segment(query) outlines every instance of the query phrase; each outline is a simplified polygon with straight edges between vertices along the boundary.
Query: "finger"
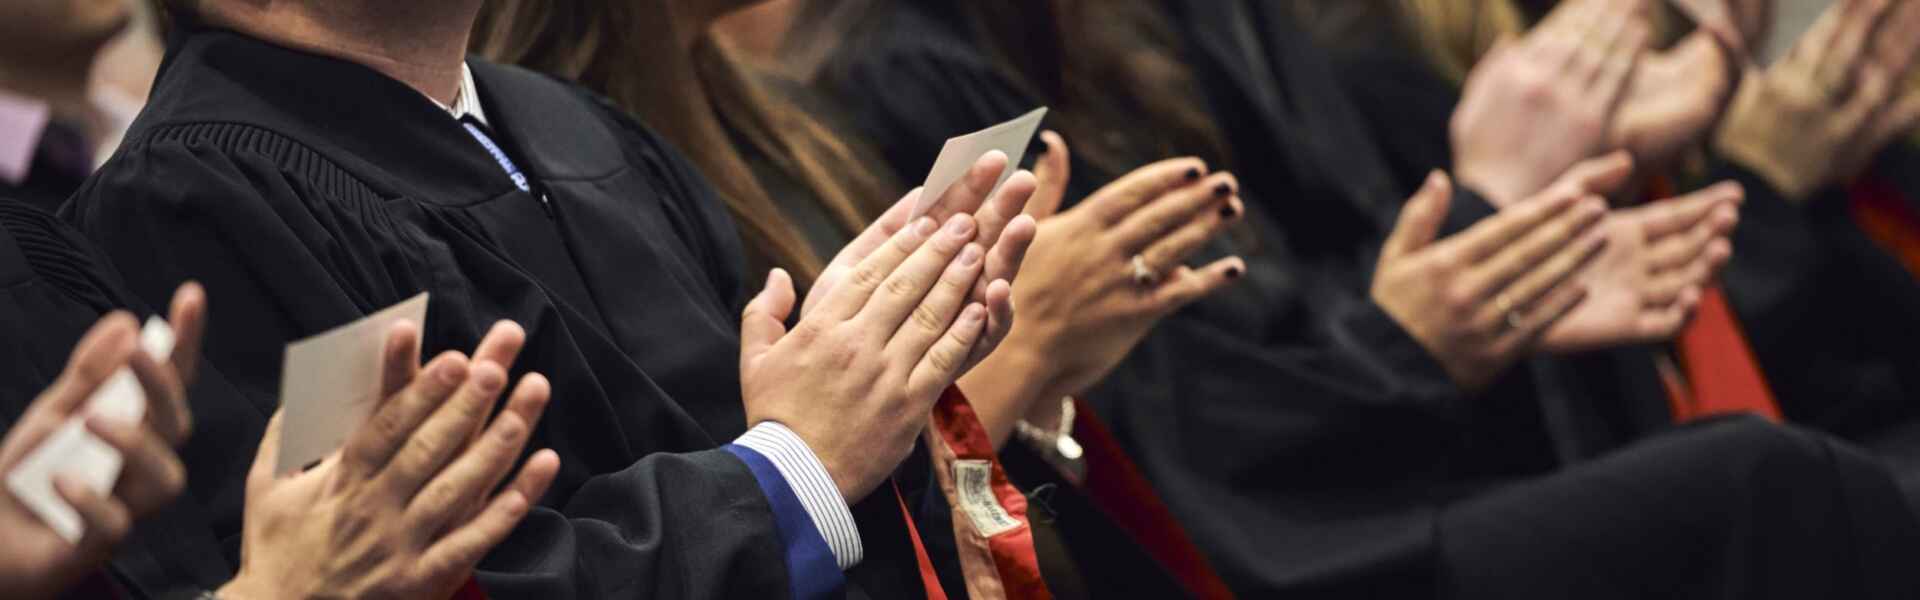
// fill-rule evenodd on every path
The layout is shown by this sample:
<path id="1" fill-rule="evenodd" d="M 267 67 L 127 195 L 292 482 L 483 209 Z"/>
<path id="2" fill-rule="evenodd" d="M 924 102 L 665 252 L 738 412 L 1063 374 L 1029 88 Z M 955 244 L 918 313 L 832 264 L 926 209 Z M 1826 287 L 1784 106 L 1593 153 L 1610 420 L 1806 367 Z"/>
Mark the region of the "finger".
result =
<path id="1" fill-rule="evenodd" d="M 1868 65 L 1857 73 L 1858 80 L 1857 88 L 1852 95 L 1838 107 L 1835 118 L 1839 131 L 1842 135 L 1851 136 L 1863 131 L 1868 125 L 1873 117 L 1884 109 L 1894 90 L 1896 84 L 1884 70 L 1876 65 Z"/>
<path id="2" fill-rule="evenodd" d="M 544 491 L 558 469 L 558 457 L 551 450 L 543 450 L 533 456 L 522 469 L 516 485 L 494 497 L 487 507 L 472 519 L 442 536 L 420 556 L 420 566 L 428 572 L 443 577 L 468 572 L 494 547 L 505 540 L 527 513 L 540 494 L 524 494 L 523 487 Z"/>
<path id="3" fill-rule="evenodd" d="M 1592 234 L 1581 236 L 1577 242 L 1567 246 L 1518 278 L 1510 286 L 1493 292 L 1507 299 L 1510 304 L 1504 307 L 1497 302 L 1487 302 L 1475 315 L 1475 325 L 1483 330 L 1499 327 L 1509 316 L 1500 311 L 1504 308 L 1517 311 L 1523 315 L 1530 315 L 1540 311 L 1537 305 L 1557 289 L 1575 285 L 1577 276 L 1599 257 L 1609 241 L 1596 230 Z"/>
<path id="4" fill-rule="evenodd" d="M 1238 184 L 1232 173 L 1220 172 L 1205 179 L 1198 185 L 1191 185 L 1175 189 L 1152 201 L 1119 223 L 1110 235 L 1123 254 L 1130 255 L 1140 251 L 1185 225 L 1194 222 L 1202 216 L 1215 216 L 1220 206 L 1228 204 L 1236 193 Z M 1154 263 L 1160 265 L 1167 265 L 1172 263 Z"/>
<path id="5" fill-rule="evenodd" d="M 1583 195 L 1552 193 L 1524 201 L 1472 226 L 1463 232 L 1439 242 L 1436 247 L 1441 253 L 1451 255 L 1455 264 L 1466 265 L 1479 264 L 1488 257 L 1555 219 L 1562 218 L 1583 204 Z"/>
<path id="6" fill-rule="evenodd" d="M 1196 184 L 1208 172 L 1206 163 L 1196 158 L 1188 157 L 1160 161 L 1132 171 L 1098 190 L 1082 204 L 1103 224 L 1109 225 L 1121 222 L 1140 208 L 1176 189 Z"/>
<path id="7" fill-rule="evenodd" d="M 1736 181 L 1725 181 L 1682 197 L 1657 202 L 1644 206 L 1627 209 L 1624 215 L 1641 226 L 1647 240 L 1654 241 L 1691 230 L 1714 215 L 1722 208 L 1736 206 L 1744 196 L 1743 187 Z"/>
<path id="8" fill-rule="evenodd" d="M 1220 259 L 1200 269 L 1193 269 L 1183 265 L 1174 270 L 1165 283 L 1155 290 L 1154 301 L 1158 315 L 1170 313 L 1207 296 L 1240 280 L 1247 271 L 1244 260 L 1237 256 Z"/>
<path id="9" fill-rule="evenodd" d="M 1887 3 L 1885 0 L 1870 0 L 1865 2 L 1852 2 L 1847 8 L 1847 17 L 1843 20 L 1831 41 L 1832 45 L 1823 59 L 1818 65 L 1815 72 L 1820 81 L 1828 83 L 1836 91 L 1844 91 L 1850 88 L 1859 72 L 1862 56 L 1873 38 L 1874 30 Z"/>
<path id="10" fill-rule="evenodd" d="M 1634 171 L 1634 161 L 1631 153 L 1624 150 L 1617 150 L 1601 157 L 1580 162 L 1570 168 L 1550 187 L 1551 193 L 1573 195 L 1597 194 L 1611 196 L 1620 191 L 1631 178 Z"/>
<path id="11" fill-rule="evenodd" d="M 1380 262 L 1384 264 L 1424 248 L 1435 240 L 1448 212 L 1452 193 L 1450 180 L 1444 172 L 1435 169 L 1428 176 L 1424 184 L 1403 207 L 1397 219 L 1396 224 L 1383 246 Z"/>
<path id="12" fill-rule="evenodd" d="M 343 477 L 349 480 L 365 480 L 384 470 L 403 444 L 415 435 L 415 430 L 458 388 L 469 379 L 470 363 L 464 355 L 449 350 L 432 360 L 411 383 L 400 392 L 381 401 L 370 418 L 350 434 L 342 449 L 341 468 Z"/>
<path id="13" fill-rule="evenodd" d="M 381 398 L 389 397 L 399 392 L 414 379 L 420 369 L 420 326 L 408 320 L 402 320 L 395 323 L 389 328 L 382 355 Z"/>
<path id="14" fill-rule="evenodd" d="M 1650 34 L 1646 26 L 1638 22 L 1627 23 L 1617 46 L 1609 52 L 1604 64 L 1597 71 L 1592 84 L 1591 98 L 1611 113 L 1624 98 L 1630 77 L 1644 54 L 1647 39 Z"/>
<path id="15" fill-rule="evenodd" d="M 803 328 L 807 319 L 819 318 L 826 322 L 838 322 L 850 318 L 864 308 L 883 282 L 903 263 L 929 239 L 937 235 L 950 237 L 941 226 L 930 217 L 923 217 L 895 234 L 884 244 L 870 253 L 849 271 L 817 308 L 809 308 L 813 312 L 803 316 Z M 960 214 L 949 218 L 948 227 L 958 227 L 957 223 L 965 222 L 966 235 L 971 238 L 974 229 L 971 215 Z"/>
<path id="16" fill-rule="evenodd" d="M 1813 24 L 1794 45 L 1788 54 L 1787 66 L 1809 75 L 1816 75 L 1829 53 L 1855 5 L 1863 0 L 1838 0 L 1832 4 L 1817 17 Z"/>
<path id="17" fill-rule="evenodd" d="M 1016 203 L 1021 207 L 1031 195 L 1036 184 L 1031 173 L 1023 171 L 1014 175 L 1000 190 L 995 200 L 990 206 L 1003 204 L 1013 208 L 1010 219 L 1001 221 L 993 228 L 986 227 L 986 211 L 982 213 L 974 239 L 983 244 L 993 244 L 984 247 L 990 259 L 986 264 L 985 276 L 978 280 L 973 290 L 976 299 L 985 293 L 984 286 L 995 279 L 1013 280 L 1017 275 L 1020 264 L 1037 228 L 1026 229 L 1009 236 L 1008 231 L 1017 222 L 1033 223 L 1033 217 L 1020 213 Z M 1005 249 L 999 246 L 1003 243 L 1010 244 Z M 990 218 L 1000 219 L 997 215 Z"/>
<path id="18" fill-rule="evenodd" d="M 1181 264 L 1222 232 L 1244 212 L 1238 198 L 1230 198 L 1219 209 L 1202 211 L 1189 217 L 1187 221 L 1140 252 L 1147 264 L 1159 270 Z"/>
<path id="19" fill-rule="evenodd" d="M 102 417 L 94 417 L 87 420 L 88 429 L 102 440 L 120 452 L 123 458 L 123 468 L 116 483 L 114 495 L 122 500 L 136 517 L 150 514 L 178 496 L 184 488 L 186 475 L 182 464 L 169 441 L 150 429 L 139 425 L 113 422 Z"/>
<path id="20" fill-rule="evenodd" d="M 786 334 L 786 322 L 796 300 L 791 278 L 785 270 L 776 268 L 770 271 L 764 288 L 746 307 L 743 313 L 741 326 L 742 364 L 745 365 L 763 355 Z"/>
<path id="21" fill-rule="evenodd" d="M 802 304 L 803 312 L 808 307 L 814 306 L 816 299 L 828 297 L 838 281 L 875 250 L 879 248 L 908 224 L 907 220 L 922 191 L 916 187 L 905 195 L 857 236 L 837 254 L 815 281 Z"/>
<path id="22" fill-rule="evenodd" d="M 128 366 L 140 386 L 147 401 L 145 419 L 173 445 L 183 444 L 192 430 L 192 417 L 184 384 L 171 366 L 164 366 L 144 352 L 136 351 L 129 356 Z"/>
<path id="23" fill-rule="evenodd" d="M 136 350 L 137 326 L 132 316 L 126 312 L 116 311 L 102 318 L 78 343 L 62 374 L 22 417 L 22 423 L 63 420 L 81 407 L 101 385 L 119 369 L 127 364 Z"/>
<path id="24" fill-rule="evenodd" d="M 878 277 L 864 305 L 854 316 L 882 340 L 892 338 L 905 320 L 915 311 L 942 280 L 941 275 L 965 249 L 976 267 L 984 257 L 984 248 L 971 242 L 976 234 L 971 217 L 958 214 L 928 242 L 921 244 L 897 264 L 887 264 L 888 272 Z M 842 285 L 850 290 L 868 287 L 863 281 L 851 280 Z M 961 294 L 969 294 L 974 286 L 970 279 Z M 895 245 L 889 245 L 889 250 L 875 253 L 876 258 L 892 250 Z"/>
<path id="25" fill-rule="evenodd" d="M 275 479 L 275 471 L 278 459 L 278 450 L 282 427 L 284 410 L 277 409 L 269 421 L 256 449 L 256 456 L 249 470 L 245 485 L 246 499 L 261 498 Z"/>
<path id="26" fill-rule="evenodd" d="M 406 507 L 409 522 L 421 531 L 439 532 L 453 520 L 468 514 L 467 508 L 482 500 L 510 471 L 548 402 L 550 390 L 544 377 L 530 374 L 517 386 L 505 410 L 487 428 L 486 433 L 430 480 Z"/>
<path id="27" fill-rule="evenodd" d="M 1462 281 L 1469 291 L 1467 297 L 1483 299 L 1492 298 L 1518 279 L 1540 266 L 1554 264 L 1549 259 L 1579 241 L 1607 215 L 1604 200 L 1597 197 L 1588 197 L 1574 210 L 1563 213 L 1559 217 L 1528 233 L 1514 244 L 1501 250 L 1488 260 L 1470 269 Z M 1511 296 L 1508 300 L 1522 300 Z"/>
<path id="28" fill-rule="evenodd" d="M 1717 239 L 1723 239 L 1726 233 L 1722 228 L 1731 217 L 1721 210 L 1713 210 L 1697 220 L 1690 229 L 1663 234 L 1656 238 L 1650 235 L 1645 264 L 1649 272 L 1656 273 L 1679 268 L 1695 262 L 1704 255 L 1711 243 Z"/>
<path id="29" fill-rule="evenodd" d="M 984 305 L 974 303 L 966 306 L 941 338 L 920 359 L 909 376 L 908 387 L 917 397 L 931 397 L 951 383 L 958 377 L 971 350 L 984 331 L 987 311 Z"/>
<path id="30" fill-rule="evenodd" d="M 174 348 L 167 359 L 183 385 L 190 386 L 196 381 L 200 352 L 203 341 L 207 315 L 207 303 L 205 291 L 197 282 L 190 281 L 179 286 L 172 300 L 168 322 L 174 332 L 175 340 Z"/>
<path id="31" fill-rule="evenodd" d="M 1543 335 L 1585 301 L 1588 296 L 1587 287 L 1571 282 L 1555 289 L 1533 307 L 1532 311 L 1524 317 L 1520 327 L 1512 330 L 1508 334 L 1510 342 L 1526 348 L 1533 347 Z"/>
<path id="32" fill-rule="evenodd" d="M 956 259 L 951 259 L 931 249 L 938 244 L 930 244 L 922 249 L 927 252 L 927 258 L 911 261 L 899 274 L 903 283 L 888 285 L 904 290 L 888 298 L 889 302 L 876 302 L 864 316 L 870 316 L 877 327 L 893 326 L 886 346 L 890 356 L 918 358 L 947 331 L 952 321 L 967 301 L 982 269 L 985 250 L 977 244 L 966 244 Z M 930 276 L 934 280 L 930 289 L 915 299 L 912 294 L 921 290 L 922 282 L 920 269 L 938 268 L 943 270 Z M 946 260 L 944 264 L 933 261 Z"/>
<path id="33" fill-rule="evenodd" d="M 954 215 L 964 214 L 973 215 L 985 205 L 1004 171 L 1015 166 L 1010 165 L 1006 154 L 998 150 L 991 150 L 977 159 L 973 165 L 930 206 L 926 215 L 941 221 L 949 219 Z"/>
<path id="34" fill-rule="evenodd" d="M 1529 52 L 1545 65 L 1552 66 L 1558 73 L 1572 73 L 1578 69 L 1576 62 L 1582 58 L 1581 48 L 1583 36 L 1587 27 L 1596 21 L 1598 3 L 1588 0 L 1577 0 L 1563 3 L 1551 12 L 1534 33 L 1528 36 L 1531 40 Z"/>
<path id="35" fill-rule="evenodd" d="M 1700 288 L 1707 284 L 1717 266 L 1716 262 L 1720 258 L 1713 253 L 1716 248 L 1725 248 L 1726 240 L 1718 238 L 1708 238 L 1692 256 L 1692 260 L 1656 273 L 1650 277 L 1645 289 L 1640 292 L 1640 299 L 1643 307 L 1652 308 L 1667 307 L 1679 301 L 1686 290 Z"/>
<path id="36" fill-rule="evenodd" d="M 1920 3 L 1907 0 L 1900 3 L 1894 15 L 1883 25 L 1874 45 L 1875 60 L 1886 66 L 1896 80 L 1905 78 L 1914 64 L 1916 52 L 1920 52 Z"/>
<path id="37" fill-rule="evenodd" d="M 502 320 L 495 323 L 475 349 L 471 356 L 473 362 L 491 362 L 511 371 L 524 344 L 526 336 L 525 331 L 520 325 L 510 320 Z"/>
<path id="38" fill-rule="evenodd" d="M 1039 220 L 1056 215 L 1064 199 L 1071 174 L 1069 150 L 1063 138 L 1049 129 L 1039 135 L 1046 149 L 1035 164 L 1034 173 L 1039 184 L 1025 211 Z"/>
<path id="39" fill-rule="evenodd" d="M 1588 69 L 1585 79 L 1578 80 L 1596 92 L 1607 89 L 1598 86 L 1603 75 L 1616 58 L 1633 56 L 1639 53 L 1638 43 L 1629 47 L 1626 43 L 1632 23 L 1634 1 L 1610 0 L 1596 14 L 1581 45 L 1587 64 L 1582 66 Z"/>
<path id="40" fill-rule="evenodd" d="M 488 418 L 494 402 L 503 390 L 507 381 L 507 371 L 500 365 L 490 361 L 477 361 L 472 363 L 469 377 L 405 442 L 402 448 L 378 475 L 384 486 L 406 498 L 416 494 L 426 482 L 439 473 L 460 452 L 466 448 L 472 430 Z"/>
<path id="41" fill-rule="evenodd" d="M 1010 331 L 1016 319 L 1016 309 L 1013 303 L 1011 282 L 1002 279 L 992 281 L 988 284 L 984 302 L 987 309 L 987 321 L 985 329 L 965 362 L 966 368 L 977 364 L 984 359 L 1003 342 Z"/>
<path id="42" fill-rule="evenodd" d="M 1920 124 L 1920 92 L 1910 92 L 1891 108 L 1887 110 L 1876 125 L 1871 144 L 1876 148 L 1884 147 L 1894 139 L 1914 131 Z"/>
<path id="43" fill-rule="evenodd" d="M 1004 228 L 1016 218 L 1024 216 L 1025 207 L 1036 190 L 1038 184 L 1034 175 L 1029 171 L 1022 170 L 1014 173 L 973 216 L 976 229 L 975 240 L 984 245 L 998 240 Z"/>
<path id="44" fill-rule="evenodd" d="M 1634 327 L 1635 342 L 1646 342 L 1669 339 L 1678 334 L 1697 307 L 1701 294 L 1700 287 L 1692 287 L 1682 293 L 1679 300 L 1671 305 L 1643 312 L 1636 320 Z"/>
<path id="45" fill-rule="evenodd" d="M 69 475 L 59 474 L 54 477 L 54 489 L 74 510 L 80 518 L 83 528 L 83 534 L 77 545 L 81 554 L 90 557 L 105 557 L 123 540 L 131 527 L 132 517 L 127 507 L 117 500 L 99 495 L 77 479 Z"/>

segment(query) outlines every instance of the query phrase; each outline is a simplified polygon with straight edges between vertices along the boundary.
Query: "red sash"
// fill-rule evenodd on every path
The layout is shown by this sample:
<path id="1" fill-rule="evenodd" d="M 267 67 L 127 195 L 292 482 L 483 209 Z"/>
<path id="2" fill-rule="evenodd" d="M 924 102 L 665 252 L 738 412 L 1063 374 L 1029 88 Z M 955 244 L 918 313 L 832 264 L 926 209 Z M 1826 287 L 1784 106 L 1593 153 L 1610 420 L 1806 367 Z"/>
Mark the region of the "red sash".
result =
<path id="1" fill-rule="evenodd" d="M 1882 181 L 1871 177 L 1861 179 L 1849 188 L 1849 210 L 1854 220 L 1865 234 L 1897 259 L 1912 273 L 1920 276 L 1920 219 L 1901 192 Z"/>
<path id="2" fill-rule="evenodd" d="M 1776 422 L 1781 420 L 1781 414 L 1738 321 L 1718 286 L 1704 290 L 1695 317 L 1682 331 L 1676 343 L 1679 361 L 1679 374 L 1663 367 L 1662 374 L 1674 411 L 1675 420 L 1683 422 L 1715 415 L 1737 413 L 1756 413 Z M 1649 187 L 1654 198 L 1669 198 L 1675 195 L 1673 185 L 1665 179 L 1656 178 Z"/>
<path id="3" fill-rule="evenodd" d="M 1234 595 L 1214 570 L 1104 424 L 1082 400 L 1076 399 L 1074 431 L 1076 440 L 1083 446 L 1087 472 L 1084 485 L 1088 497 L 1120 527 L 1180 582 L 1190 596 L 1197 599 L 1232 599 Z"/>
<path id="4" fill-rule="evenodd" d="M 1000 465 L 994 445 L 959 387 L 950 385 L 932 410 L 931 426 L 924 435 L 934 462 L 936 480 L 951 503 L 955 541 L 969 597 L 1047 600 L 1052 597 L 1042 577 L 1027 516 L 1027 499 L 1011 482 Z M 922 569 L 931 591 L 939 585 L 923 553 Z"/>

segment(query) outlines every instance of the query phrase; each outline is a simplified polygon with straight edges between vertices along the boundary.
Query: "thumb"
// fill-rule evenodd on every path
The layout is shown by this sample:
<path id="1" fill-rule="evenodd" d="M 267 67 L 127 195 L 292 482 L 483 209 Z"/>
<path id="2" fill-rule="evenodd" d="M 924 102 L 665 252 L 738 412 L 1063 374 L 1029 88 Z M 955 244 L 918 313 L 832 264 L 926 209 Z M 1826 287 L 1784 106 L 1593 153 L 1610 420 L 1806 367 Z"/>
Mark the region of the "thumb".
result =
<path id="1" fill-rule="evenodd" d="M 1046 147 L 1045 151 L 1037 160 L 1033 171 L 1039 184 L 1028 204 L 1026 212 L 1038 220 L 1053 216 L 1062 205 L 1071 174 L 1069 149 L 1061 136 L 1050 130 L 1041 132 L 1040 137 Z"/>
<path id="2" fill-rule="evenodd" d="M 796 296 L 790 276 L 782 269 L 777 268 L 770 271 L 765 288 L 745 307 L 741 327 L 741 358 L 743 367 L 765 353 L 786 334 L 785 322 L 794 305 Z"/>
<path id="3" fill-rule="evenodd" d="M 1403 207 L 1396 224 L 1383 247 L 1380 260 L 1382 264 L 1415 252 L 1431 244 L 1437 237 L 1441 226 L 1449 209 L 1453 191 L 1451 182 L 1445 173 L 1436 170 L 1430 174 L 1425 183 Z"/>
<path id="4" fill-rule="evenodd" d="M 262 497 L 270 485 L 274 481 L 283 420 L 284 410 L 276 410 L 266 427 L 256 452 L 256 457 L 247 476 L 245 491 L 246 499 L 256 499 Z"/>

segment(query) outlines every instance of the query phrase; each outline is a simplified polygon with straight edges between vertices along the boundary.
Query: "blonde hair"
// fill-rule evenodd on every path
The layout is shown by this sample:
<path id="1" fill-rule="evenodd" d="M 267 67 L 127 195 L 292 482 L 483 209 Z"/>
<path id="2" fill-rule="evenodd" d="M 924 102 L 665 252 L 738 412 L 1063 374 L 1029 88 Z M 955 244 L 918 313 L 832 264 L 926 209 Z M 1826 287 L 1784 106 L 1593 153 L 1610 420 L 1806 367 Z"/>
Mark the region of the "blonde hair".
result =
<path id="1" fill-rule="evenodd" d="M 1456 83 L 1464 82 L 1473 67 L 1503 37 L 1523 34 L 1527 25 L 1524 14 L 1512 0 L 1396 0 L 1401 6 L 1399 13 L 1415 47 L 1447 78 Z"/>

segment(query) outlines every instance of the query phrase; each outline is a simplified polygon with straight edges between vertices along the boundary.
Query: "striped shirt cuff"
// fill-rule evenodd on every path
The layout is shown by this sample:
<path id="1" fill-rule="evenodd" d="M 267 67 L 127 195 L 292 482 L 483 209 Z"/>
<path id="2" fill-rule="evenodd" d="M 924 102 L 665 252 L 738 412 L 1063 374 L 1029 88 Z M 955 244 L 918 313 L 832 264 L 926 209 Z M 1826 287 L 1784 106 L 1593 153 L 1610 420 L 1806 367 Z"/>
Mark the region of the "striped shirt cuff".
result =
<path id="1" fill-rule="evenodd" d="M 758 424 L 733 442 L 763 455 L 770 461 L 788 483 L 832 553 L 839 568 L 844 571 L 858 564 L 863 558 L 863 549 L 857 528 L 848 505 L 825 467 L 800 437 L 784 425 L 770 421 Z"/>

